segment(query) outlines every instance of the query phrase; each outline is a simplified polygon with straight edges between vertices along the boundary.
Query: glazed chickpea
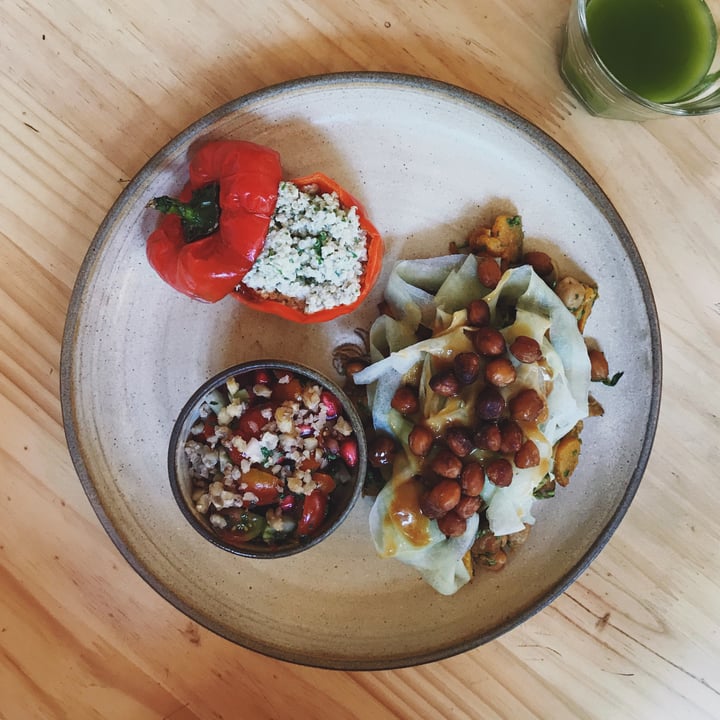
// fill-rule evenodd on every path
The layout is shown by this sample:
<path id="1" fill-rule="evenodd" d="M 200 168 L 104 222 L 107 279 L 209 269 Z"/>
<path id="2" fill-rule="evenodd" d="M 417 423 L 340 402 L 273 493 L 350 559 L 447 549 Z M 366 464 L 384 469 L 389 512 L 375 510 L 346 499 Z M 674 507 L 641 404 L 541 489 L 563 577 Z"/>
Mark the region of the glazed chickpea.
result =
<path id="1" fill-rule="evenodd" d="M 476 434 L 474 440 L 476 446 L 480 449 L 492 452 L 499 452 L 501 445 L 501 433 L 498 426 L 494 423 L 487 422 L 481 425 Z"/>
<path id="2" fill-rule="evenodd" d="M 472 461 L 466 464 L 463 468 L 460 478 L 460 482 L 462 491 L 466 496 L 475 497 L 480 495 L 483 489 L 485 480 L 485 473 L 483 467 L 477 462 Z"/>
<path id="3" fill-rule="evenodd" d="M 540 395 L 533 389 L 526 389 L 521 391 L 510 400 L 509 405 L 511 418 L 517 421 L 534 422 L 538 419 L 544 408 L 544 402 Z"/>
<path id="4" fill-rule="evenodd" d="M 410 432 L 408 438 L 408 445 L 411 452 L 415 455 L 421 457 L 425 457 L 431 450 L 434 440 L 434 433 L 428 428 L 417 424 Z"/>
<path id="5" fill-rule="evenodd" d="M 504 454 L 509 454 L 517 452 L 522 445 L 524 437 L 521 427 L 514 420 L 504 420 L 499 424 L 499 428 L 501 436 L 500 452 Z"/>
<path id="6" fill-rule="evenodd" d="M 480 327 L 488 325 L 490 321 L 490 310 L 486 301 L 481 299 L 471 301 L 471 302 L 467 307 L 467 321 L 470 326 Z"/>
<path id="7" fill-rule="evenodd" d="M 451 397 L 455 396 L 459 393 L 461 386 L 460 382 L 452 370 L 445 370 L 439 372 L 432 376 L 429 382 L 429 386 L 435 393 L 444 397 Z"/>
<path id="8" fill-rule="evenodd" d="M 458 457 L 462 458 L 467 456 L 475 448 L 470 435 L 470 431 L 466 428 L 457 426 L 452 426 L 447 429 L 444 438 L 449 449 Z"/>
<path id="9" fill-rule="evenodd" d="M 456 376 L 461 383 L 467 385 L 473 383 L 479 376 L 481 368 L 481 362 L 480 357 L 477 353 L 469 351 L 460 353 L 455 356 L 453 360 L 453 368 Z"/>
<path id="10" fill-rule="evenodd" d="M 481 420 L 497 420 L 502 414 L 506 407 L 506 403 L 503 397 L 495 387 L 488 386 L 479 393 L 476 399 L 476 408 L 477 418 Z"/>
<path id="11" fill-rule="evenodd" d="M 483 501 L 479 496 L 472 496 L 463 495 L 457 505 L 455 506 L 454 511 L 458 516 L 464 519 L 468 519 L 480 509 Z"/>
<path id="12" fill-rule="evenodd" d="M 513 477 L 513 471 L 512 466 L 509 461 L 504 458 L 499 458 L 488 463 L 485 468 L 487 478 L 494 484 L 499 487 L 505 487 L 511 484 Z"/>
<path id="13" fill-rule="evenodd" d="M 396 451 L 395 443 L 391 438 L 385 435 L 379 435 L 369 444 L 368 451 L 368 461 L 374 467 L 379 467 L 391 464 L 394 458 Z"/>
<path id="14" fill-rule="evenodd" d="M 490 357 L 500 356 L 505 352 L 506 344 L 504 337 L 498 330 L 490 327 L 481 327 L 473 334 L 472 338 L 473 344 L 479 354 Z"/>
<path id="15" fill-rule="evenodd" d="M 499 357 L 492 360 L 486 365 L 485 372 L 485 378 L 487 382 L 497 387 L 505 387 L 513 383 L 517 376 L 515 368 L 510 360 L 504 357 Z"/>
<path id="16" fill-rule="evenodd" d="M 421 496 L 419 505 L 421 513 L 430 519 L 437 519 L 446 513 L 441 508 L 435 505 L 428 491 Z"/>
<path id="17" fill-rule="evenodd" d="M 540 462 L 540 455 L 537 446 L 533 441 L 528 439 L 520 447 L 515 454 L 514 459 L 515 465 L 519 468 L 529 468 L 538 466 Z"/>
<path id="18" fill-rule="evenodd" d="M 588 353 L 591 365 L 591 380 L 596 381 L 605 380 L 609 375 L 609 368 L 608 363 L 603 353 L 599 350 L 595 349 L 590 349 Z"/>
<path id="19" fill-rule="evenodd" d="M 542 352 L 539 343 L 533 338 L 523 335 L 519 335 L 511 344 L 509 349 L 513 356 L 522 363 L 531 363 L 536 362 L 542 358 Z"/>
<path id="20" fill-rule="evenodd" d="M 466 520 L 460 516 L 453 510 L 437 520 L 438 528 L 448 537 L 459 537 L 465 532 L 467 525 Z"/>
<path id="21" fill-rule="evenodd" d="M 398 388 L 395 393 L 391 401 L 391 407 L 404 415 L 410 415 L 416 412 L 419 406 L 418 394 L 416 388 L 406 385 Z"/>
<path id="22" fill-rule="evenodd" d="M 429 490 L 427 494 L 427 503 L 436 508 L 444 515 L 446 513 L 456 507 L 461 497 L 461 490 L 460 485 L 457 481 L 449 479 L 443 479 Z"/>
<path id="23" fill-rule="evenodd" d="M 524 263 L 530 265 L 533 269 L 542 279 L 546 279 L 552 275 L 554 271 L 552 260 L 548 254 L 540 251 L 530 251 L 524 254 Z"/>
<path id="24" fill-rule="evenodd" d="M 490 289 L 494 289 L 498 284 L 502 276 L 502 272 L 500 267 L 496 260 L 490 257 L 479 257 L 477 260 L 477 276 L 481 284 Z"/>
<path id="25" fill-rule="evenodd" d="M 449 450 L 444 449 L 439 451 L 435 457 L 431 460 L 430 465 L 431 469 L 437 474 L 445 478 L 454 479 L 458 478 L 462 471 L 462 461 Z"/>

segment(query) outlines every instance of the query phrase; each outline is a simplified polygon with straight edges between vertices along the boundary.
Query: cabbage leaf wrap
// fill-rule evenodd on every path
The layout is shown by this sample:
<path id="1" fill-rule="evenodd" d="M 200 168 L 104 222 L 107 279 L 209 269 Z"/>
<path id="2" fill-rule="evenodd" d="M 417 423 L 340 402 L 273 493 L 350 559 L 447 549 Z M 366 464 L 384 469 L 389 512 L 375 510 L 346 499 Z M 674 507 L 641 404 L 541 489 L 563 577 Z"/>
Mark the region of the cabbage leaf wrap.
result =
<path id="1" fill-rule="evenodd" d="M 464 559 L 477 536 L 479 516 L 473 514 L 462 537 L 448 538 L 418 510 L 421 484 L 417 478 L 422 462 L 409 451 L 407 438 L 413 424 L 390 406 L 396 390 L 411 377 L 419 386 L 419 395 L 425 423 L 439 434 L 452 423 L 474 427 L 475 398 L 484 380 L 465 386 L 457 397 L 445 398 L 433 393 L 428 384 L 436 368 L 458 353 L 473 350 L 465 307 L 474 299 L 484 298 L 491 310 L 491 325 L 499 327 L 509 345 L 519 334 L 535 338 L 542 348 L 542 362 L 523 364 L 513 360 L 518 376 L 512 385 L 500 390 L 506 400 L 523 388 L 534 388 L 545 400 L 548 415 L 538 424 L 521 424 L 525 435 L 534 441 L 540 453 L 540 464 L 534 468 L 514 469 L 512 484 L 503 488 L 486 481 L 482 494 L 490 529 L 496 536 L 522 531 L 526 523 L 532 524 L 533 491 L 552 476 L 553 445 L 587 415 L 591 364 L 576 320 L 549 286 L 527 265 L 507 270 L 494 290 L 489 291 L 478 281 L 475 255 L 448 255 L 430 260 L 409 260 L 398 263 L 390 276 L 384 297 L 394 316 L 382 315 L 373 324 L 369 333 L 372 364 L 354 376 L 355 383 L 366 386 L 374 427 L 394 437 L 400 448 L 393 465 L 392 475 L 375 500 L 368 522 L 376 549 L 380 557 L 393 557 L 416 569 L 427 583 L 442 594 L 451 595 L 470 580 L 471 574 Z M 416 341 L 416 331 L 421 324 L 434 333 L 427 340 Z"/>

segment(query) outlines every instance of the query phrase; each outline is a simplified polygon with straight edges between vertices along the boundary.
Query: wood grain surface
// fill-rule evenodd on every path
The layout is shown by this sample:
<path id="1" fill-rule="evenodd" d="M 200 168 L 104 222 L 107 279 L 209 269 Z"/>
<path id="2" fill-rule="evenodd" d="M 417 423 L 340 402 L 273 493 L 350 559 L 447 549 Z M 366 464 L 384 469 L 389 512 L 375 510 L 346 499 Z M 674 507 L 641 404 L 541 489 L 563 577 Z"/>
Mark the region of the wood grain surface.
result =
<path id="1" fill-rule="evenodd" d="M 379 0 L 165 1 L 51 2 L 0 2 L 0 479 L 0 719 L 205 720 L 307 718 L 685 718 L 720 718 L 720 388 L 720 116 L 632 123 L 591 118 L 570 96 L 557 72 L 559 46 L 568 0 L 416 0 L 392 3 Z M 272 660 L 234 645 L 195 624 L 160 597 L 127 564 L 99 524 L 74 471 L 64 440 L 59 397 L 59 361 L 65 313 L 80 264 L 99 224 L 125 184 L 159 148 L 191 122 L 226 101 L 267 85 L 309 75 L 360 70 L 412 73 L 456 84 L 511 108 L 543 129 L 574 155 L 598 181 L 629 226 L 646 265 L 659 310 L 664 350 L 663 404 L 654 450 L 639 492 L 617 533 L 581 579 L 544 611 L 495 642 L 442 662 L 394 671 L 356 673 L 316 670 Z"/>

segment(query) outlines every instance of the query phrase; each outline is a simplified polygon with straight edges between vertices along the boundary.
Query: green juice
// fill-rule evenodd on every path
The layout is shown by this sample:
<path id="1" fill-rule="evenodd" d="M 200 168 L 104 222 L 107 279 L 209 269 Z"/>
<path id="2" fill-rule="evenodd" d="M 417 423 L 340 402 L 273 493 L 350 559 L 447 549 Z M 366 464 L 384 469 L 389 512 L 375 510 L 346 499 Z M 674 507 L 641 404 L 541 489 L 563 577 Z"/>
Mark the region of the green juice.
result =
<path id="1" fill-rule="evenodd" d="M 716 52 L 717 33 L 712 16 L 703 0 L 588 0 L 586 13 L 588 30 L 592 43 L 603 62 L 613 75 L 625 86 L 646 99 L 661 103 L 676 100 L 695 87 L 707 74 Z"/>

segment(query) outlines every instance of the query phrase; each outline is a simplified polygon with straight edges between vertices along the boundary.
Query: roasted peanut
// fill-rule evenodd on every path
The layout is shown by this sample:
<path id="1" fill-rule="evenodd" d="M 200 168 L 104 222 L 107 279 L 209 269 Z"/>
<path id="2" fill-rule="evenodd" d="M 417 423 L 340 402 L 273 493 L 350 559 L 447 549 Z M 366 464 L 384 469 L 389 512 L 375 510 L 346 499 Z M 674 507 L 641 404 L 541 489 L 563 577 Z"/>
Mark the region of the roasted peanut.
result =
<path id="1" fill-rule="evenodd" d="M 497 261 L 490 257 L 478 257 L 477 262 L 477 276 L 481 284 L 490 289 L 494 289 L 498 284 L 502 276 L 502 271 Z"/>
<path id="2" fill-rule="evenodd" d="M 404 415 L 409 415 L 415 413 L 418 409 L 419 405 L 418 394 L 417 390 L 413 387 L 405 384 L 397 389 L 391 401 L 391 407 Z"/>
<path id="3" fill-rule="evenodd" d="M 453 367 L 456 376 L 461 383 L 467 385 L 473 383 L 478 378 L 481 368 L 481 361 L 479 355 L 474 352 L 469 351 L 457 354 L 453 360 Z"/>
<path id="4" fill-rule="evenodd" d="M 445 478 L 455 479 L 459 477 L 461 473 L 463 465 L 461 460 L 450 451 L 446 449 L 441 449 L 431 461 L 430 466 L 435 473 Z"/>
<path id="5" fill-rule="evenodd" d="M 510 360 L 504 357 L 498 357 L 487 363 L 485 370 L 485 378 L 487 382 L 497 387 L 504 387 L 510 385 L 516 380 L 517 374 L 515 368 Z"/>
<path id="6" fill-rule="evenodd" d="M 501 458 L 490 461 L 485 467 L 486 477 L 498 487 L 505 487 L 511 484 L 513 477 L 513 471 L 511 463 L 504 458 Z"/>
<path id="7" fill-rule="evenodd" d="M 370 442 L 368 449 L 368 462 L 374 467 L 380 467 L 386 465 L 391 464 L 394 458 L 396 451 L 395 443 L 389 436 L 383 435 L 379 435 Z"/>
<path id="8" fill-rule="evenodd" d="M 466 464 L 463 468 L 460 478 L 461 487 L 464 494 L 471 497 L 479 496 L 483 490 L 485 479 L 485 475 L 484 468 L 477 462 L 473 461 Z"/>
<path id="9" fill-rule="evenodd" d="M 488 422 L 481 425 L 475 435 L 474 441 L 477 447 L 483 450 L 494 452 L 499 452 L 501 445 L 501 434 L 499 428 L 496 424 Z"/>
<path id="10" fill-rule="evenodd" d="M 528 468 L 538 466 L 540 462 L 540 454 L 537 446 L 532 440 L 528 439 L 521 446 L 514 455 L 514 459 L 515 465 L 519 468 Z"/>
<path id="11" fill-rule="evenodd" d="M 544 402 L 541 396 L 533 389 L 526 389 L 521 391 L 510 400 L 509 405 L 510 415 L 514 420 L 528 422 L 534 422 L 538 419 L 544 408 Z"/>
<path id="12" fill-rule="evenodd" d="M 455 506 L 454 511 L 458 516 L 465 519 L 469 518 L 479 510 L 483 501 L 479 496 L 471 496 L 463 495 L 457 505 Z"/>
<path id="13" fill-rule="evenodd" d="M 607 379 L 609 375 L 609 368 L 608 363 L 603 353 L 599 350 L 595 349 L 590 349 L 588 353 L 591 365 L 591 380 L 595 381 L 599 381 Z"/>
<path id="14" fill-rule="evenodd" d="M 459 537 L 465 532 L 467 525 L 466 520 L 462 518 L 453 510 L 452 510 L 437 520 L 438 528 L 448 537 Z"/>
<path id="15" fill-rule="evenodd" d="M 415 455 L 421 457 L 425 457 L 429 452 L 432 447 L 434 440 L 434 433 L 428 428 L 417 424 L 410 432 L 408 438 L 408 445 L 411 452 Z"/>
<path id="16" fill-rule="evenodd" d="M 488 386 L 479 393 L 476 399 L 476 408 L 477 418 L 481 420 L 497 420 L 502 414 L 505 409 L 506 403 L 503 397 L 495 387 Z"/>
<path id="17" fill-rule="evenodd" d="M 510 351 L 521 363 L 532 363 L 538 361 L 542 356 L 542 352 L 539 343 L 533 338 L 521 335 L 516 337 L 509 347 Z"/>
<path id="18" fill-rule="evenodd" d="M 523 442 L 524 434 L 518 423 L 512 420 L 505 420 L 499 423 L 499 428 L 501 437 L 500 452 L 504 454 L 514 453 L 519 450 Z"/>
<path id="19" fill-rule="evenodd" d="M 447 429 L 444 438 L 449 449 L 457 456 L 462 458 L 468 455 L 474 448 L 469 429 L 458 426 L 452 426 Z"/>
<path id="20" fill-rule="evenodd" d="M 499 331 L 491 327 L 482 327 L 475 331 L 472 337 L 473 344 L 478 353 L 482 355 L 492 357 L 501 355 L 505 352 L 506 344 L 504 337 Z"/>
<path id="21" fill-rule="evenodd" d="M 476 327 L 480 327 L 488 325 L 490 318 L 490 312 L 489 307 L 486 301 L 481 299 L 472 300 L 467 307 L 467 320 L 468 324 Z"/>
<path id="22" fill-rule="evenodd" d="M 452 370 L 443 370 L 432 376 L 429 382 L 429 386 L 435 393 L 444 397 L 451 397 L 455 396 L 459 393 L 461 386 L 460 382 L 455 374 Z"/>

